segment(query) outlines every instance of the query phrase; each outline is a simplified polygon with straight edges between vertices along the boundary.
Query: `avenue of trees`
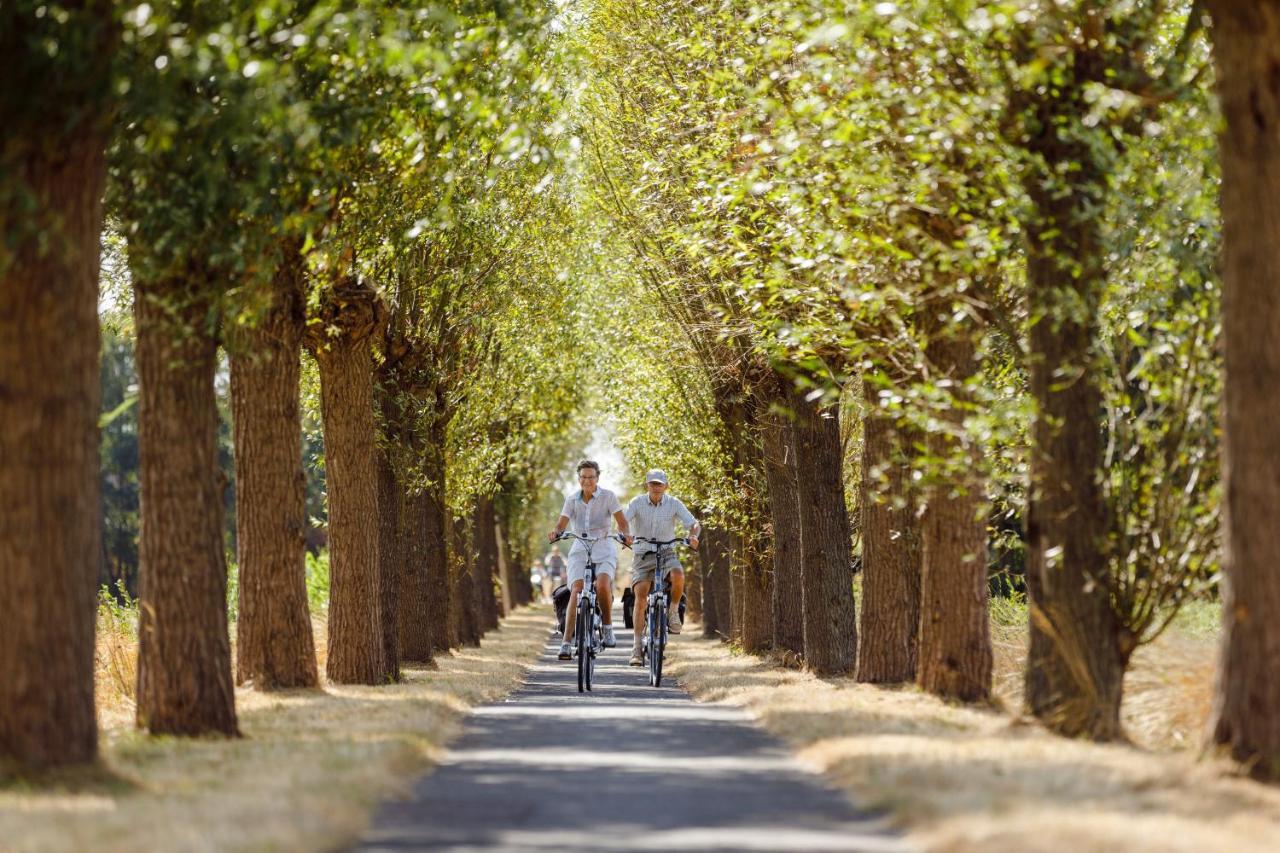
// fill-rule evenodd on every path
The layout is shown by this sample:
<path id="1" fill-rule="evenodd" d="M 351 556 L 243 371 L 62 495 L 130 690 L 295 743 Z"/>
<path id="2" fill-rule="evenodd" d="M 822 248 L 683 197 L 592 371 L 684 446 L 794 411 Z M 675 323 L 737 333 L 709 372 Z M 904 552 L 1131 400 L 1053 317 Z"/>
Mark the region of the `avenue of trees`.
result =
<path id="1" fill-rule="evenodd" d="M 379 3 L 368 0 L 16 3 L 0 8 L 0 45 L 13 68 L 0 91 L 0 555 L 0 760 L 35 767 L 94 760 L 93 607 L 105 536 L 119 532 L 100 504 L 100 421 L 121 454 L 137 453 L 140 626 L 138 725 L 157 734 L 237 733 L 233 686 L 306 687 L 319 684 L 304 581 L 306 507 L 303 412 L 310 405 L 322 425 L 330 579 L 327 680 L 380 685 L 495 626 L 502 609 L 528 601 L 526 569 L 590 410 L 607 413 L 632 471 L 661 466 L 708 526 L 691 595 L 706 634 L 872 684 L 911 682 L 948 699 L 982 703 L 991 695 L 990 589 L 1025 586 L 1030 612 L 1026 710 L 1062 735 L 1118 740 L 1124 672 L 1135 649 L 1154 638 L 1190 596 L 1221 595 L 1225 635 L 1210 738 L 1262 780 L 1280 777 L 1280 534 L 1276 533 L 1280 299 L 1280 2 L 1055 1 L 621 0 Z M 106 219 L 108 258 L 123 258 L 132 319 L 102 342 L 97 306 Z M 110 433 L 124 402 L 113 352 L 131 343 L 137 372 L 136 437 Z M 236 668 L 231 668 L 224 493 L 235 480 Z M 216 381 L 226 363 L 233 471 L 222 473 Z"/>
<path id="2" fill-rule="evenodd" d="M 478 642 L 504 608 L 527 602 L 533 514 L 527 508 L 549 490 L 566 465 L 574 419 L 563 417 L 578 367 L 550 356 L 573 327 L 553 261 L 565 233 L 552 150 L 562 145 L 550 10 L 546 4 L 152 3 L 7 4 L 0 16 L 0 41 L 15 55 L 15 74 L 3 84 L 3 398 L 6 587 L 0 756 L 31 767 L 91 760 L 97 751 L 92 682 L 95 587 L 106 531 L 113 554 L 125 554 L 135 532 L 140 610 L 137 723 L 154 734 L 237 734 L 233 684 L 306 688 L 319 682 L 304 576 L 307 513 L 303 456 L 303 368 L 318 379 L 330 569 L 326 676 L 330 682 L 378 684 L 398 680 L 401 664 L 429 664 L 440 649 Z M 101 419 L 111 441 L 115 515 L 99 514 L 99 411 L 104 387 L 112 405 Z M 111 318 L 99 373 L 99 263 L 105 259 Z M 228 540 L 237 570 L 234 672 L 228 621 Z M 223 497 L 234 480 L 234 536 L 228 536 Z M 226 384 L 231 412 L 219 415 L 217 384 Z"/>
<path id="3" fill-rule="evenodd" d="M 575 31 L 585 81 L 574 108 L 584 142 L 585 207 L 607 224 L 610 285 L 648 306 L 652 339 L 618 339 L 636 365 L 654 347 L 670 355 L 647 369 L 668 400 L 628 401 L 626 369 L 615 397 L 623 445 L 636 468 L 666 461 L 718 532 L 705 538 L 700 595 L 704 629 L 755 651 L 787 652 L 815 671 L 876 683 L 914 682 L 943 697 L 980 702 L 991 694 L 988 588 L 1025 588 L 1031 610 L 1026 709 L 1060 734 L 1119 739 L 1123 677 L 1134 649 L 1156 637 L 1189 596 L 1223 594 L 1226 635 L 1211 738 L 1264 779 L 1280 773 L 1271 612 L 1280 576 L 1268 563 L 1274 538 L 1265 508 L 1277 461 L 1260 426 L 1272 398 L 1274 276 L 1261 237 L 1276 184 L 1265 176 L 1280 136 L 1271 113 L 1276 3 L 1225 4 L 1214 19 L 1205 3 L 766 2 L 598 2 L 587 5 Z"/>

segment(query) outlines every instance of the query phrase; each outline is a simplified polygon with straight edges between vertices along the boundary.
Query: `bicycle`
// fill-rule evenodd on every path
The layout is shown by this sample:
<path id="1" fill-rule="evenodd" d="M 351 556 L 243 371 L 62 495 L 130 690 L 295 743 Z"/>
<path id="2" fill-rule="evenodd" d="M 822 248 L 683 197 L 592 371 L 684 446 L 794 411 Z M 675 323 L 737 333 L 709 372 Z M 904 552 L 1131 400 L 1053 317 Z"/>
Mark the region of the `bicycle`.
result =
<path id="1" fill-rule="evenodd" d="M 668 553 L 665 548 L 677 544 L 689 546 L 689 538 L 678 538 L 662 541 L 651 539 L 647 537 L 636 537 L 634 542 L 643 542 L 656 546 L 656 565 L 654 579 L 647 600 L 646 620 L 642 648 L 649 671 L 649 684 L 654 687 L 661 686 L 663 664 L 668 632 L 667 614 L 669 607 L 669 598 L 665 588 L 664 564 Z"/>
<path id="2" fill-rule="evenodd" d="M 575 616 L 575 655 L 578 661 L 578 692 L 591 691 L 595 660 L 603 644 L 603 621 L 599 608 L 595 586 L 596 576 L 596 564 L 593 559 L 593 546 L 602 539 L 607 538 L 626 543 L 621 535 L 615 534 L 605 537 L 591 538 L 565 531 L 553 540 L 576 539 L 587 546 L 587 560 L 585 571 L 583 591 L 579 594 L 577 612 Z"/>

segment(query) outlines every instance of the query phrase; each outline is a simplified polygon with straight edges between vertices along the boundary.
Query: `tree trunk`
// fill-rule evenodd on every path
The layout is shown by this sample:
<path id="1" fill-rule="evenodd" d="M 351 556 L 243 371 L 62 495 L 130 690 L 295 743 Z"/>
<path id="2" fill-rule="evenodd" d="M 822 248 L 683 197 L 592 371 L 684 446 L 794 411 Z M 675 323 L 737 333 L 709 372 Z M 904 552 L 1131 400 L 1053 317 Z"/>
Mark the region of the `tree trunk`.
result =
<path id="1" fill-rule="evenodd" d="M 485 496 L 476 499 L 471 526 L 474 588 L 474 613 L 473 618 L 479 636 L 496 627 L 498 623 L 496 602 L 493 583 L 496 564 L 496 544 L 494 537 L 492 498 Z"/>
<path id="2" fill-rule="evenodd" d="M 804 656 L 803 603 L 800 515 L 793 430 L 790 421 L 785 414 L 772 411 L 765 414 L 762 424 L 763 455 L 768 491 L 768 505 L 772 537 L 773 584 L 771 606 L 775 647 Z M 790 381 L 779 377 L 778 382 Z"/>
<path id="3" fill-rule="evenodd" d="M 407 552 L 405 517 L 405 499 L 395 471 L 391 448 L 379 445 L 376 452 L 377 460 L 379 578 L 383 667 L 383 679 L 388 682 L 401 681 L 400 663 L 398 603 L 400 575 L 405 571 Z"/>
<path id="4" fill-rule="evenodd" d="M 427 481 L 421 494 L 421 560 L 416 570 L 424 573 L 413 581 L 421 585 L 425 598 L 414 597 L 416 612 L 405 617 L 429 627 L 432 648 L 438 653 L 457 646 L 453 625 L 456 600 L 451 600 L 452 581 L 450 567 L 453 544 L 450 536 L 451 524 L 445 504 L 446 486 L 446 467 L 444 454 L 445 426 L 436 421 L 425 435 L 426 444 L 420 449 L 423 478 Z"/>
<path id="5" fill-rule="evenodd" d="M 236 665 L 236 683 L 252 682 L 259 689 L 315 687 L 319 681 L 305 582 L 305 476 L 302 466 L 300 397 L 300 360 L 305 308 L 303 290 L 304 262 L 296 246 L 289 244 L 272 284 L 272 306 L 256 327 L 242 329 L 231 354 L 231 391 L 235 452 L 237 556 L 239 571 Z"/>
<path id="6" fill-rule="evenodd" d="M 507 517 L 507 512 L 503 510 L 496 513 L 497 533 L 504 589 L 504 594 L 510 595 L 510 606 L 507 613 L 513 608 L 526 605 L 531 602 L 525 600 L 521 586 L 521 578 L 526 576 L 522 575 L 521 568 L 524 564 L 518 548 L 511 540 L 511 523 Z M 530 586 L 526 579 L 523 583 L 526 589 Z"/>
<path id="7" fill-rule="evenodd" d="M 1105 283 L 1099 216 L 1103 201 L 1105 167 L 1087 139 L 1075 133 L 1086 107 L 1083 84 L 1068 79 L 1053 98 L 1036 92 L 1027 108 L 1035 113 L 1036 134 L 1025 143 L 1052 168 L 1060 165 L 1069 182 L 1045 181 L 1039 168 L 1029 169 L 1025 186 L 1035 209 L 1025 229 L 1028 236 L 1028 288 L 1030 316 L 1039 318 L 1030 329 L 1030 389 L 1038 410 L 1031 437 L 1027 575 L 1031 614 L 1031 638 L 1025 692 L 1028 709 L 1053 730 L 1065 735 L 1109 739 L 1120 736 L 1119 710 L 1125 660 L 1119 649 L 1118 626 L 1110 605 L 1105 538 L 1110 524 L 1098 481 L 1102 457 L 1101 424 L 1102 399 L 1092 367 L 1099 295 Z"/>
<path id="8" fill-rule="evenodd" d="M 514 565 L 510 555 L 510 551 L 501 517 L 496 506 L 493 520 L 497 566 L 500 588 L 501 615 L 505 617 L 511 614 L 515 607 L 524 603 L 517 600 L 515 588 Z"/>
<path id="9" fill-rule="evenodd" d="M 237 735 L 227 616 L 227 578 L 223 534 L 223 476 L 217 463 L 219 418 L 214 384 L 217 346 L 209 327 L 210 302 L 192 295 L 206 290 L 209 282 L 181 280 L 152 281 L 135 274 L 135 314 L 139 379 L 140 503 L 140 603 L 137 708 L 137 723 L 154 734 L 197 735 L 209 733 Z"/>
<path id="10" fill-rule="evenodd" d="M 921 533 L 917 509 L 917 494 L 912 482 L 909 454 L 911 436 L 900 430 L 880 412 L 874 387 L 864 382 L 865 408 L 861 483 L 862 585 L 861 642 L 858 651 L 857 681 L 868 683 L 898 683 L 915 680 L 920 607 Z"/>
<path id="11" fill-rule="evenodd" d="M 730 530 L 727 534 L 729 542 L 729 569 L 731 610 L 730 615 L 730 641 L 740 645 L 743 641 L 744 607 L 746 597 L 745 592 L 745 573 L 748 569 L 748 558 L 745 553 L 745 539 L 738 531 Z"/>
<path id="12" fill-rule="evenodd" d="M 367 286 L 349 282 L 326 293 L 321 318 L 311 343 L 319 366 L 323 417 L 331 567 L 327 675 L 331 682 L 353 684 L 380 684 L 385 682 L 380 580 L 379 529 L 372 521 L 378 517 L 376 426 L 374 413 L 372 352 L 369 339 L 380 321 L 377 297 Z M 341 330 L 335 337 L 323 337 L 329 327 Z"/>
<path id="13" fill-rule="evenodd" d="M 802 530 L 801 539 L 805 663 L 815 672 L 824 675 L 848 673 L 854 667 L 857 644 L 851 568 L 851 534 L 844 497 L 842 454 L 837 409 L 805 400 L 805 394 L 788 383 L 787 392 L 789 405 L 796 417 L 794 434 L 797 454 L 797 480 Z"/>
<path id="14" fill-rule="evenodd" d="M 699 569 L 702 612 L 702 636 L 708 639 L 719 635 L 718 610 L 715 598 L 716 577 L 714 560 L 712 556 L 715 538 L 710 526 L 704 526 L 699 549 Z M 700 514 L 699 518 L 706 517 Z"/>
<path id="15" fill-rule="evenodd" d="M 711 577 L 715 587 L 714 602 L 715 606 L 715 631 L 723 639 L 728 640 L 732 638 L 733 623 L 732 616 L 734 602 L 732 596 L 731 563 L 731 535 L 719 527 L 709 529 L 706 534 L 709 542 L 709 563 L 712 567 Z"/>
<path id="16" fill-rule="evenodd" d="M 699 552 L 692 555 L 686 568 L 685 593 L 687 604 L 686 613 L 687 621 L 701 623 L 703 619 L 702 582 L 704 571 L 702 564 L 700 549 Z"/>
<path id="17" fill-rule="evenodd" d="M 950 461 L 960 456 L 967 462 L 952 469 L 956 474 L 928 487 L 923 527 L 918 682 L 923 689 L 943 697 L 972 702 L 988 699 L 991 688 L 993 659 L 988 611 L 985 495 L 977 442 L 965 443 L 941 430 L 933 430 L 927 439 L 930 458 Z M 951 379 L 959 400 L 968 402 L 963 383 L 974 375 L 977 366 L 972 342 L 939 329 L 927 345 L 927 355 L 938 376 Z M 942 415 L 958 434 L 963 430 L 964 410 L 953 404 Z"/>
<path id="18" fill-rule="evenodd" d="M 454 621 L 453 628 L 459 646 L 478 646 L 480 641 L 480 627 L 476 618 L 476 606 L 477 596 L 474 577 L 475 557 L 471 545 L 470 525 L 466 519 L 451 517 L 452 527 L 451 542 L 455 546 L 451 555 L 451 600 L 455 605 L 452 610 Z"/>
<path id="19" fill-rule="evenodd" d="M 1280 326 L 1280 246 L 1275 238 L 1280 225 L 1280 2 L 1240 3 L 1210 0 L 1215 24 L 1212 31 L 1220 98 L 1227 123 L 1221 141 L 1224 258 L 1223 334 L 1225 347 L 1223 472 L 1224 476 L 1224 636 L 1213 712 L 1212 741 L 1223 745 L 1259 779 L 1280 780 L 1280 622 L 1280 527 L 1275 522 L 1276 507 L 1280 505 L 1280 436 L 1274 426 L 1280 419 L 1280 341 L 1275 333 Z"/>
<path id="20" fill-rule="evenodd" d="M 404 523 L 407 555 L 401 565 L 397 619 L 400 655 L 403 662 L 418 665 L 433 665 L 435 649 L 447 649 L 448 633 L 446 623 L 439 637 L 434 634 L 443 620 L 434 609 L 429 569 L 433 556 L 444 552 L 443 518 L 439 505 L 430 491 L 423 489 L 406 495 Z"/>
<path id="21" fill-rule="evenodd" d="M 10 759 L 31 767 L 93 761 L 97 752 L 94 681 L 95 580 L 101 552 L 98 428 L 100 398 L 98 300 L 99 242 L 105 174 L 105 129 L 89 127 L 64 142 L 37 141 L 45 150 L 16 160 L 16 184 L 26 185 L 39 213 L 51 223 L 9 220 L 0 207 L 6 239 L 14 228 L 35 227 L 39 230 L 0 250 L 15 249 L 7 268 L 0 267 L 0 562 L 0 606 L 0 764 Z M 0 110 L 7 146 L 12 145 L 10 117 Z"/>

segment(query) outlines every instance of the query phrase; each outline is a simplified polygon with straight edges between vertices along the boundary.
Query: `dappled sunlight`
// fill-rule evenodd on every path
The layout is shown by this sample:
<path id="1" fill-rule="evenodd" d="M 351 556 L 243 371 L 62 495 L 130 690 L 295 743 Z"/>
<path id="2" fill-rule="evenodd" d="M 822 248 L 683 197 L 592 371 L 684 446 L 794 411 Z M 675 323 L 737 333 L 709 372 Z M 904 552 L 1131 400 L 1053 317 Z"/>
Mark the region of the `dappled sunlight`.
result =
<path id="1" fill-rule="evenodd" d="M 698 699 L 749 709 L 767 729 L 790 742 L 800 760 L 823 772 L 859 803 L 888 810 L 914 841 L 934 850 L 1058 850 L 1069 838 L 1072 850 L 1262 850 L 1280 847 L 1280 791 L 1239 778 L 1229 765 L 1197 756 L 1152 733 L 1170 720 L 1195 721 L 1205 710 L 1198 704 L 1209 688 L 1188 691 L 1187 681 L 1198 679 L 1211 659 L 1212 638 L 1174 631 L 1137 655 L 1128 683 L 1125 723 L 1147 716 L 1138 743 L 1164 751 L 1062 739 L 1003 711 L 950 704 L 908 685 L 886 688 L 858 684 L 850 679 L 824 679 L 733 652 L 718 641 L 682 640 L 671 645 L 670 669 Z"/>
<path id="2" fill-rule="evenodd" d="M 410 780 L 442 755 L 444 744 L 458 733 L 462 716 L 475 705 L 501 697 L 517 685 L 523 673 L 541 651 L 550 613 L 542 606 L 515 612 L 475 650 L 440 656 L 438 670 L 409 669 L 402 683 L 378 687 L 327 684 L 319 690 L 258 691 L 244 687 L 236 691 L 242 739 L 150 737 L 122 724 L 104 732 L 104 764 L 121 779 L 117 792 L 0 788 L 0 847 L 21 838 L 19 849 L 82 849 L 91 847 L 118 850 L 206 849 L 329 849 L 355 839 L 377 801 L 407 790 Z M 59 814 L 55 822 L 38 817 Z"/>

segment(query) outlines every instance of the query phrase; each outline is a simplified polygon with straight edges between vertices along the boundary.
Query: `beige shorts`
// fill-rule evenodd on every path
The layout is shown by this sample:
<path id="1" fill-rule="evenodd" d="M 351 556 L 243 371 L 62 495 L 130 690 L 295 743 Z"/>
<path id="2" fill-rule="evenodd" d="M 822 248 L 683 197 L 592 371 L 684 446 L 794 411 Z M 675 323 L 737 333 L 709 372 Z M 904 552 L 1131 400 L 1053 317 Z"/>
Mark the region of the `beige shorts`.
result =
<path id="1" fill-rule="evenodd" d="M 633 588 L 638 583 L 647 582 L 652 583 L 656 575 L 657 563 L 657 552 L 649 552 L 636 560 L 633 564 L 630 581 Z M 667 549 L 664 554 L 663 567 L 664 574 L 669 576 L 672 572 L 683 572 L 683 568 L 676 555 L 674 549 Z"/>

